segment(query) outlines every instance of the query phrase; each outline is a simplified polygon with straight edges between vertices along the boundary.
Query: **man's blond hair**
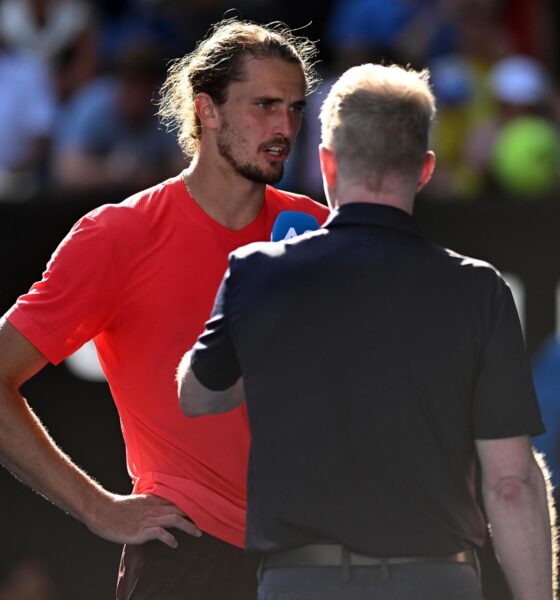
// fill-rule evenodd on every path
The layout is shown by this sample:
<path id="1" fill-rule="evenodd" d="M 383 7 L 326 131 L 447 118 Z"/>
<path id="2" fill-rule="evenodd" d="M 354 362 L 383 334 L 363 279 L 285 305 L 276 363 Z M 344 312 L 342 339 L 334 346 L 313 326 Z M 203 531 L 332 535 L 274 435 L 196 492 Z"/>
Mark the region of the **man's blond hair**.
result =
<path id="1" fill-rule="evenodd" d="M 276 58 L 298 65 L 304 75 L 307 93 L 312 90 L 318 79 L 313 60 L 317 51 L 314 43 L 304 37 L 295 36 L 287 26 L 279 22 L 262 25 L 235 19 L 225 19 L 212 27 L 206 38 L 199 43 L 193 52 L 173 62 L 168 71 L 168 76 L 163 86 L 159 110 L 160 119 L 169 129 L 177 130 L 179 143 L 186 154 L 192 157 L 198 149 L 201 135 L 200 122 L 195 111 L 194 100 L 198 93 L 207 93 L 218 106 L 226 102 L 230 83 L 244 80 L 244 57 L 249 56 L 256 58 Z"/>
<path id="2" fill-rule="evenodd" d="M 396 65 L 386 66 L 375 64 L 366 64 L 348 69 L 333 86 L 321 109 L 322 143 L 334 152 L 340 175 L 348 180 L 359 183 L 373 190 L 377 189 L 387 177 L 396 177 L 410 183 L 417 177 L 423 164 L 429 141 L 429 132 L 436 112 L 434 96 L 430 88 L 428 70 L 418 71 Z"/>

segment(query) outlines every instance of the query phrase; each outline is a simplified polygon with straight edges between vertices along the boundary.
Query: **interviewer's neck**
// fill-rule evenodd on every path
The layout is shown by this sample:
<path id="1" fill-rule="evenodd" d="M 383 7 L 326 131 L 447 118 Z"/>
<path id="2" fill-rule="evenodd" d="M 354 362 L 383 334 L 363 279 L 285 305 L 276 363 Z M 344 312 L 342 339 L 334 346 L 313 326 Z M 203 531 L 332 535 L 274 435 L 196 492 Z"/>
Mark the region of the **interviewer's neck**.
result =
<path id="1" fill-rule="evenodd" d="M 333 204 L 335 208 L 341 206 L 352 203 L 365 203 L 378 204 L 390 206 L 400 209 L 412 215 L 414 202 L 414 195 L 395 188 L 387 188 L 375 191 L 363 186 L 354 186 L 345 186 L 341 189 L 336 191 Z"/>
<path id="2" fill-rule="evenodd" d="M 334 208 L 350 203 L 370 203 L 391 206 L 412 214 L 416 194 L 429 182 L 435 166 L 435 154 L 431 151 L 426 151 L 421 169 L 415 176 L 414 170 L 404 174 L 397 171 L 387 172 L 375 181 L 375 178 L 369 180 L 355 176 L 351 177 L 341 171 L 338 167 L 336 157 L 332 151 L 323 146 L 320 147 L 321 167 L 323 172 L 325 187 L 329 200 L 329 204 Z"/>

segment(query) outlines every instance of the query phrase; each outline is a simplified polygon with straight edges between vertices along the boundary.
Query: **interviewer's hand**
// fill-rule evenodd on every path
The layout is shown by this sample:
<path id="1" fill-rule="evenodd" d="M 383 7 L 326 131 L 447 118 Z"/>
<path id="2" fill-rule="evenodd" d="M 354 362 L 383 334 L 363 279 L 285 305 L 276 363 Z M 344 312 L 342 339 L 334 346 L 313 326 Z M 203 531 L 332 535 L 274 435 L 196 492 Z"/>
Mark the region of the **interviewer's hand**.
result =
<path id="1" fill-rule="evenodd" d="M 172 503 L 155 495 L 125 495 L 108 494 L 97 510 L 95 516 L 88 520 L 87 524 L 90 530 L 100 536 L 110 541 L 129 544 L 141 544 L 150 540 L 158 540 L 172 548 L 176 548 L 178 544 L 177 540 L 167 529 L 175 528 L 195 537 L 199 537 L 203 534 L 191 521 L 187 519 L 184 513 Z"/>

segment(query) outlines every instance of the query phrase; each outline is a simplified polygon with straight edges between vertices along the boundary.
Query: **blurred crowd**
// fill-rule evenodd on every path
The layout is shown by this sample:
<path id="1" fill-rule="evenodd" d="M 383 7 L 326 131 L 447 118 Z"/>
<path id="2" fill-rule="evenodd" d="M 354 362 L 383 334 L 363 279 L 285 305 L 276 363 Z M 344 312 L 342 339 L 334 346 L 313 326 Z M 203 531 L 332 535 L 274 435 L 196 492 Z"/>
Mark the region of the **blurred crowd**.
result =
<path id="1" fill-rule="evenodd" d="M 49 567 L 43 559 L 16 551 L 9 559 L 4 559 L 0 564 L 0 600 L 59 600 L 59 596 L 52 576 Z"/>
<path id="2" fill-rule="evenodd" d="M 437 172 L 425 195 L 436 202 L 510 197 L 529 198 L 553 198 L 560 186 L 560 106 L 558 48 L 560 21 L 558 4 L 552 0 L 331 0 L 304 7 L 292 0 L 242 0 L 233 6 L 223 0 L 0 0 L 0 201 L 41 201 L 97 194 L 112 191 L 111 197 L 134 192 L 177 173 L 186 163 L 171 133 L 158 126 L 156 100 L 169 60 L 191 51 L 212 23 L 230 15 L 266 22 L 279 19 L 319 42 L 323 83 L 308 101 L 305 123 L 281 186 L 322 198 L 322 188 L 316 150 L 319 140 L 318 110 L 332 80 L 348 66 L 369 61 L 395 62 L 430 69 L 439 111 L 432 144 L 438 156 Z"/>

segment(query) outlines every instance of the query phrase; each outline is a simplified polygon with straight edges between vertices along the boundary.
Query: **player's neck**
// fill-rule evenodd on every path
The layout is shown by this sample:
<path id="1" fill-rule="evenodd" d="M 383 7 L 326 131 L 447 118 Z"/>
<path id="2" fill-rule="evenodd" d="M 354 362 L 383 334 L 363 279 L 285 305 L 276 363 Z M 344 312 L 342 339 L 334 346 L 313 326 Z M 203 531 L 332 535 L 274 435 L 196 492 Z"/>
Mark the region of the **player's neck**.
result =
<path id="1" fill-rule="evenodd" d="M 196 156 L 186 171 L 183 178 L 190 194 L 206 213 L 215 220 L 225 226 L 234 230 L 238 230 L 244 227 L 254 220 L 258 214 L 264 201 L 265 185 L 252 182 L 234 172 L 230 169 L 224 169 L 214 161 L 206 161 Z"/>

